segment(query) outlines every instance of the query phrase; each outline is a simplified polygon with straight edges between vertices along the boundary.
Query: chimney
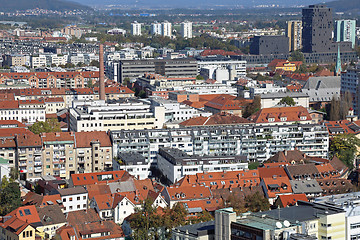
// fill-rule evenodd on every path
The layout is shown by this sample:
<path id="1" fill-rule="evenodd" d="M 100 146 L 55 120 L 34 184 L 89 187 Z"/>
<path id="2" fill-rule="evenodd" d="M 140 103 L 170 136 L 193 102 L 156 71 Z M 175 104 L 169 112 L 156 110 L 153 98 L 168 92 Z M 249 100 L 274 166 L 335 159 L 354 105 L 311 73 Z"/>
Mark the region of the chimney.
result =
<path id="1" fill-rule="evenodd" d="M 99 99 L 101 100 L 105 100 L 105 84 L 104 67 L 104 55 L 103 44 L 100 44 L 99 53 L 99 60 L 100 64 L 99 75 Z"/>

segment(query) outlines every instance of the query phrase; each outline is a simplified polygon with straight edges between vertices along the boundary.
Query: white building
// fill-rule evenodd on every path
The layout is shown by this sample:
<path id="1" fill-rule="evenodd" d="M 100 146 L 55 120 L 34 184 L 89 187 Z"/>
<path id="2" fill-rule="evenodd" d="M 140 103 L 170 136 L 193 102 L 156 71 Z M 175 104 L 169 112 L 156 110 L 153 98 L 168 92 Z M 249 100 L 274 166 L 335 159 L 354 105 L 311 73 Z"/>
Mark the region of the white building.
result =
<path id="1" fill-rule="evenodd" d="M 150 100 L 152 105 L 155 106 L 159 106 L 164 107 L 165 111 L 165 122 L 182 122 L 191 118 L 201 116 L 207 117 L 212 115 L 212 113 L 206 112 L 190 107 L 187 105 L 177 102 L 178 101 L 169 100 L 159 97 L 151 97 Z"/>
<path id="2" fill-rule="evenodd" d="M 146 161 L 146 160 L 142 155 L 137 152 L 123 152 L 125 153 L 120 153 L 118 156 L 118 161 L 117 159 L 113 159 L 113 169 L 114 171 L 123 170 L 127 171 L 130 174 L 136 177 L 137 179 L 142 180 L 148 178 L 151 174 L 150 167 L 150 163 Z"/>
<path id="3" fill-rule="evenodd" d="M 294 99 L 296 107 L 297 106 L 302 106 L 306 108 L 309 108 L 309 97 L 307 94 L 299 92 L 277 92 L 275 93 L 261 94 L 261 108 L 269 108 L 273 107 L 278 106 L 279 102 L 285 97 L 290 97 Z"/>
<path id="4" fill-rule="evenodd" d="M 353 240 L 360 239 L 360 192 L 352 192 L 354 193 L 349 193 L 332 195 L 321 197 L 315 199 L 315 203 L 320 203 L 334 206 L 342 208 L 346 211 L 345 218 L 345 231 L 347 240 Z"/>
<path id="5" fill-rule="evenodd" d="M 45 109 L 46 109 L 44 100 L 18 100 L 20 101 L 14 100 L 16 101 L 4 101 L 0 103 L 0 120 L 16 120 L 22 122 L 34 123 L 38 121 L 45 121 L 45 116 L 46 112 Z"/>
<path id="6" fill-rule="evenodd" d="M 200 84 L 186 85 L 181 88 L 174 88 L 174 90 L 183 90 L 190 93 L 195 93 L 200 95 L 215 94 L 227 94 L 236 96 L 237 94 L 237 88 L 233 87 L 234 86 L 229 86 L 226 84 L 217 83 L 213 84 L 209 84 L 203 83 L 205 84 Z"/>
<path id="7" fill-rule="evenodd" d="M 46 67 L 47 65 L 47 63 L 46 56 L 42 55 L 38 55 L 40 56 L 32 56 L 31 59 L 31 67 L 33 68 Z"/>
<path id="8" fill-rule="evenodd" d="M 181 36 L 184 38 L 192 38 L 193 33 L 192 30 L 192 22 L 186 21 L 181 23 Z"/>
<path id="9" fill-rule="evenodd" d="M 120 224 L 122 224 L 125 218 L 129 216 L 135 212 L 136 205 L 125 196 L 124 196 L 117 194 L 116 194 L 114 198 L 114 203 L 118 203 L 115 206 L 114 211 L 114 215 L 113 213 L 114 218 L 113 218 L 115 223 Z"/>
<path id="10" fill-rule="evenodd" d="M 247 157 L 239 155 L 235 156 L 206 156 L 202 157 L 196 156 L 191 156 L 180 150 L 175 148 L 160 148 L 158 156 L 157 165 L 158 168 L 167 179 L 173 183 L 184 177 L 186 175 L 194 175 L 198 173 L 207 172 L 236 171 L 248 169 L 248 164 Z"/>
<path id="11" fill-rule="evenodd" d="M 154 35 L 162 35 L 162 24 L 157 22 L 155 22 L 151 24 L 151 34 Z"/>
<path id="12" fill-rule="evenodd" d="M 208 78 L 213 79 L 221 83 L 224 80 L 229 80 L 233 81 L 239 78 L 243 78 L 246 77 L 246 61 L 243 61 L 232 60 L 228 61 L 198 61 L 198 72 L 202 74 L 205 78 Z M 225 78 L 224 74 L 226 74 Z"/>
<path id="13" fill-rule="evenodd" d="M 136 36 L 140 36 L 142 35 L 141 30 L 141 23 L 139 23 L 135 21 L 135 22 L 131 24 L 131 34 Z"/>
<path id="14" fill-rule="evenodd" d="M 161 22 L 162 30 L 162 34 L 160 34 L 164 37 L 168 37 L 171 38 L 172 36 L 172 24 L 170 22 L 166 21 L 162 23 Z"/>
<path id="15" fill-rule="evenodd" d="M 287 89 L 286 87 L 281 87 L 277 85 L 270 83 L 261 83 L 263 84 L 259 84 L 255 87 L 251 87 L 249 88 L 250 98 L 254 98 L 254 96 L 258 95 L 269 94 L 284 93 L 288 90 Z M 241 93 L 238 94 L 241 95 Z"/>
<path id="16" fill-rule="evenodd" d="M 139 100 L 133 99 L 119 99 L 110 103 L 106 103 L 100 100 L 96 101 L 74 101 L 73 106 L 70 110 L 70 126 L 71 130 L 76 132 L 83 131 L 100 131 L 134 129 L 147 129 L 162 128 L 165 120 L 165 115 L 164 108 L 159 106 L 152 108 L 151 105 Z"/>
<path id="17" fill-rule="evenodd" d="M 58 191 L 60 195 L 62 203 L 64 207 L 64 213 L 65 213 L 87 209 L 88 201 L 88 193 L 84 187 L 73 187 L 75 188 L 71 188 L 59 189 Z"/>

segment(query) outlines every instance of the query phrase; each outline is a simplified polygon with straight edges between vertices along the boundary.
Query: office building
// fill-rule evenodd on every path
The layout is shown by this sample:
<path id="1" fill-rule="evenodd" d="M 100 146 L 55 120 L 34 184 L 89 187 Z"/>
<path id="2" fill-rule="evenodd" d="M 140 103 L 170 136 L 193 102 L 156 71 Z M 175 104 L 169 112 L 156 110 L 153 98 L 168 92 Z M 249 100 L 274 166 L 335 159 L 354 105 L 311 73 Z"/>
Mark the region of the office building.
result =
<path id="1" fill-rule="evenodd" d="M 168 37 L 171 38 L 172 36 L 172 24 L 170 22 L 166 21 L 162 23 L 161 22 L 162 29 L 162 33 L 160 34 L 164 37 Z"/>
<path id="2" fill-rule="evenodd" d="M 131 24 L 131 34 L 136 36 L 140 36 L 142 35 L 141 30 L 141 23 L 139 23 L 135 21 L 135 22 Z"/>
<path id="3" fill-rule="evenodd" d="M 356 20 L 335 20 L 334 29 L 334 41 L 337 42 L 351 42 L 353 48 L 355 47 L 356 31 Z"/>
<path id="4" fill-rule="evenodd" d="M 354 112 L 357 116 L 359 113 L 359 103 L 358 103 L 360 99 L 358 93 L 360 92 L 359 89 L 359 85 L 360 87 L 359 81 L 360 65 L 356 65 L 353 67 L 349 67 L 346 71 L 341 73 L 341 84 L 340 91 L 342 95 L 346 93 L 346 92 L 350 92 L 352 94 L 353 98 L 353 106 Z"/>
<path id="5" fill-rule="evenodd" d="M 181 23 L 181 27 L 180 34 L 181 32 L 181 37 L 186 38 L 192 38 L 193 33 L 192 32 L 192 22 L 186 21 Z"/>
<path id="6" fill-rule="evenodd" d="M 256 55 L 277 54 L 288 54 L 289 52 L 289 41 L 288 37 L 284 36 L 254 36 L 252 39 L 250 47 L 250 54 Z"/>
<path id="7" fill-rule="evenodd" d="M 157 22 L 155 22 L 151 24 L 151 34 L 154 35 L 162 35 L 162 24 Z"/>
<path id="8" fill-rule="evenodd" d="M 289 50 L 290 52 L 298 50 L 301 50 L 302 46 L 302 21 L 296 20 L 292 21 L 288 21 L 287 23 L 287 26 L 285 30 L 285 34 L 289 39 Z"/>

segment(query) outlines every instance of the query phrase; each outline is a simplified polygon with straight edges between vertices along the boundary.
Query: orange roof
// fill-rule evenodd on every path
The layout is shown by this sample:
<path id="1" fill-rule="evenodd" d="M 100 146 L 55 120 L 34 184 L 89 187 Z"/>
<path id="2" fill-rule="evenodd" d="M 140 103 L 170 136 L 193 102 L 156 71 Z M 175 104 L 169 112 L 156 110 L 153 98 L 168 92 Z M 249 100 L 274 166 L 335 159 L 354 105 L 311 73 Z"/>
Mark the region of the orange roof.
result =
<path id="1" fill-rule="evenodd" d="M 7 215 L 5 216 L 13 216 L 23 221 L 31 224 L 41 222 L 37 211 L 35 205 L 31 205 L 27 206 L 23 206 L 16 209 L 11 212 Z"/>
<path id="2" fill-rule="evenodd" d="M 348 120 L 342 120 L 338 121 L 325 121 L 324 123 L 325 125 L 328 129 L 329 135 L 335 135 L 339 133 L 350 134 L 356 134 L 360 133 L 360 130 L 358 130 L 360 125 L 360 123 L 359 121 L 351 122 Z"/>
<path id="3" fill-rule="evenodd" d="M 0 120 L 0 126 L 7 125 L 11 125 L 11 128 L 15 127 L 22 128 L 26 128 L 26 125 L 16 120 Z"/>
<path id="4" fill-rule="evenodd" d="M 189 106 L 197 109 L 201 109 L 204 108 L 204 107 L 207 102 L 208 101 L 200 101 L 192 102 L 188 100 L 184 100 L 186 101 L 181 102 Z"/>
<path id="5" fill-rule="evenodd" d="M 170 199 L 170 200 L 177 201 L 177 200 L 184 201 L 182 200 L 202 199 L 211 198 L 211 192 L 209 187 L 198 185 L 194 185 L 192 186 L 173 187 L 171 186 L 166 188 L 167 192 L 169 193 Z"/>
<path id="6" fill-rule="evenodd" d="M 240 110 L 247 104 L 252 102 L 252 100 L 239 100 L 231 99 L 221 96 L 220 96 L 211 100 L 205 104 L 205 107 L 208 107 L 221 110 Z"/>
<path id="7" fill-rule="evenodd" d="M 327 163 L 323 164 L 315 165 L 315 166 L 324 179 L 329 178 L 336 178 L 340 176 L 339 172 L 335 169 L 334 168 L 330 163 Z"/>
<path id="8" fill-rule="evenodd" d="M 87 185 L 86 190 L 87 188 L 89 199 L 92 199 L 94 196 L 99 195 L 107 194 L 111 193 L 111 191 L 109 185 L 105 184 L 94 184 L 90 185 Z"/>
<path id="9" fill-rule="evenodd" d="M 72 182 L 74 186 L 92 185 L 93 184 L 106 183 L 118 181 L 122 179 L 124 177 L 129 175 L 126 171 L 122 170 L 117 171 L 99 172 L 88 173 L 72 174 L 71 177 Z"/>
<path id="10" fill-rule="evenodd" d="M 72 132 L 53 132 L 49 133 L 43 133 L 41 134 L 41 138 L 43 142 L 48 142 L 65 141 L 70 141 L 74 142 L 75 140 L 75 134 Z"/>
<path id="11" fill-rule="evenodd" d="M 272 178 L 273 176 L 280 177 L 288 177 L 288 176 L 285 171 L 283 167 L 261 167 L 263 168 L 258 168 L 259 174 L 261 178 Z"/>
<path id="12" fill-rule="evenodd" d="M 199 200 L 189 201 L 183 202 L 185 209 L 197 208 L 201 208 L 203 212 L 204 211 L 214 211 L 224 206 L 222 205 L 224 204 L 222 199 L 205 199 L 203 200 Z"/>
<path id="13" fill-rule="evenodd" d="M 15 100 L 13 101 L 10 100 L 6 101 L 0 101 L 0 109 L 15 109 L 19 108 L 19 102 Z"/>
<path id="14" fill-rule="evenodd" d="M 249 117 L 249 119 L 256 123 L 282 122 L 287 122 L 304 121 L 299 117 L 305 117 L 305 120 L 308 121 L 312 119 L 307 109 L 302 106 L 297 106 L 293 107 L 282 107 L 266 108 L 262 109 L 256 113 Z M 284 121 L 280 118 L 284 118 L 285 116 L 285 120 Z"/>
<path id="15" fill-rule="evenodd" d="M 30 224 L 25 221 L 21 220 L 18 218 L 14 216 L 4 222 L 1 222 L 0 225 L 2 228 L 7 229 L 8 229 L 17 235 L 19 235 L 26 227 L 30 225 Z"/>
<path id="16" fill-rule="evenodd" d="M 75 132 L 76 146 L 76 147 L 81 148 L 90 148 L 91 146 L 91 142 L 100 142 L 100 146 L 103 147 L 111 147 L 112 145 L 110 137 L 105 131 L 93 131 L 91 132 Z"/>
<path id="17" fill-rule="evenodd" d="M 292 190 L 289 178 L 287 176 L 285 177 L 265 178 L 263 178 L 264 183 L 267 189 L 267 195 L 270 197 L 268 198 L 273 198 L 281 194 L 292 193 Z M 274 186 L 275 188 L 272 187 Z"/>
<path id="18" fill-rule="evenodd" d="M 114 200 L 113 196 L 110 192 L 110 194 L 106 194 L 98 195 L 94 196 L 94 199 L 100 211 L 101 210 L 112 209 L 113 204 L 113 200 Z"/>
<path id="19" fill-rule="evenodd" d="M 306 194 L 302 193 L 303 194 L 298 194 L 280 195 L 278 197 L 279 202 L 280 200 L 281 206 L 282 207 L 291 206 L 295 205 L 297 201 L 305 201 L 307 202 L 308 200 L 306 196 Z"/>

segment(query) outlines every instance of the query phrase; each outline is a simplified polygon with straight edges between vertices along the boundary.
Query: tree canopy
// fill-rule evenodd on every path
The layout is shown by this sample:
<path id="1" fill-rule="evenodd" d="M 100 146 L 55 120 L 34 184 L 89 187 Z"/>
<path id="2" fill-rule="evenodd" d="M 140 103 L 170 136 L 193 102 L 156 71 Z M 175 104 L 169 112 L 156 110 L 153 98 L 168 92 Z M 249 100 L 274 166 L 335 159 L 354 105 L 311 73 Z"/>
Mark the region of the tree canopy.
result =
<path id="1" fill-rule="evenodd" d="M 243 117 L 246 118 L 250 116 L 255 113 L 261 109 L 261 97 L 259 96 L 255 96 L 253 102 L 251 103 L 246 106 L 244 112 L 242 114 Z"/>
<path id="2" fill-rule="evenodd" d="M 296 103 L 295 102 L 293 98 L 288 96 L 285 96 L 287 97 L 283 97 L 280 101 L 279 104 L 284 105 L 291 106 L 295 106 Z"/>
<path id="3" fill-rule="evenodd" d="M 56 119 L 49 119 L 44 122 L 42 121 L 34 123 L 33 125 L 29 127 L 29 130 L 36 134 L 52 132 L 59 132 L 61 131 L 60 124 Z"/>
<path id="4" fill-rule="evenodd" d="M 242 213 L 249 211 L 256 212 L 262 211 L 269 210 L 270 206 L 269 202 L 264 196 L 264 195 L 257 191 L 254 194 L 246 196 L 244 199 L 234 194 L 230 195 L 229 199 L 227 199 L 227 206 L 229 207 L 233 207 L 234 210 L 237 214 Z"/>
<path id="5" fill-rule="evenodd" d="M 290 56 L 289 60 L 292 61 L 300 61 L 304 62 L 305 61 L 304 56 L 302 52 L 298 50 L 294 51 L 293 51 Z"/>
<path id="6" fill-rule="evenodd" d="M 0 192 L 0 216 L 3 216 L 9 213 L 15 209 L 21 206 L 21 196 L 19 184 L 14 180 L 17 180 L 13 177 L 17 177 L 16 174 L 17 171 L 13 170 L 11 170 L 10 179 L 5 176 L 4 176 L 1 181 Z"/>
<path id="7" fill-rule="evenodd" d="M 331 141 L 329 150 L 332 155 L 337 157 L 347 165 L 350 169 L 354 168 L 354 160 L 356 156 L 357 152 L 357 147 L 359 147 L 360 145 L 360 139 L 359 139 L 353 134 L 342 134 L 334 137 Z"/>

